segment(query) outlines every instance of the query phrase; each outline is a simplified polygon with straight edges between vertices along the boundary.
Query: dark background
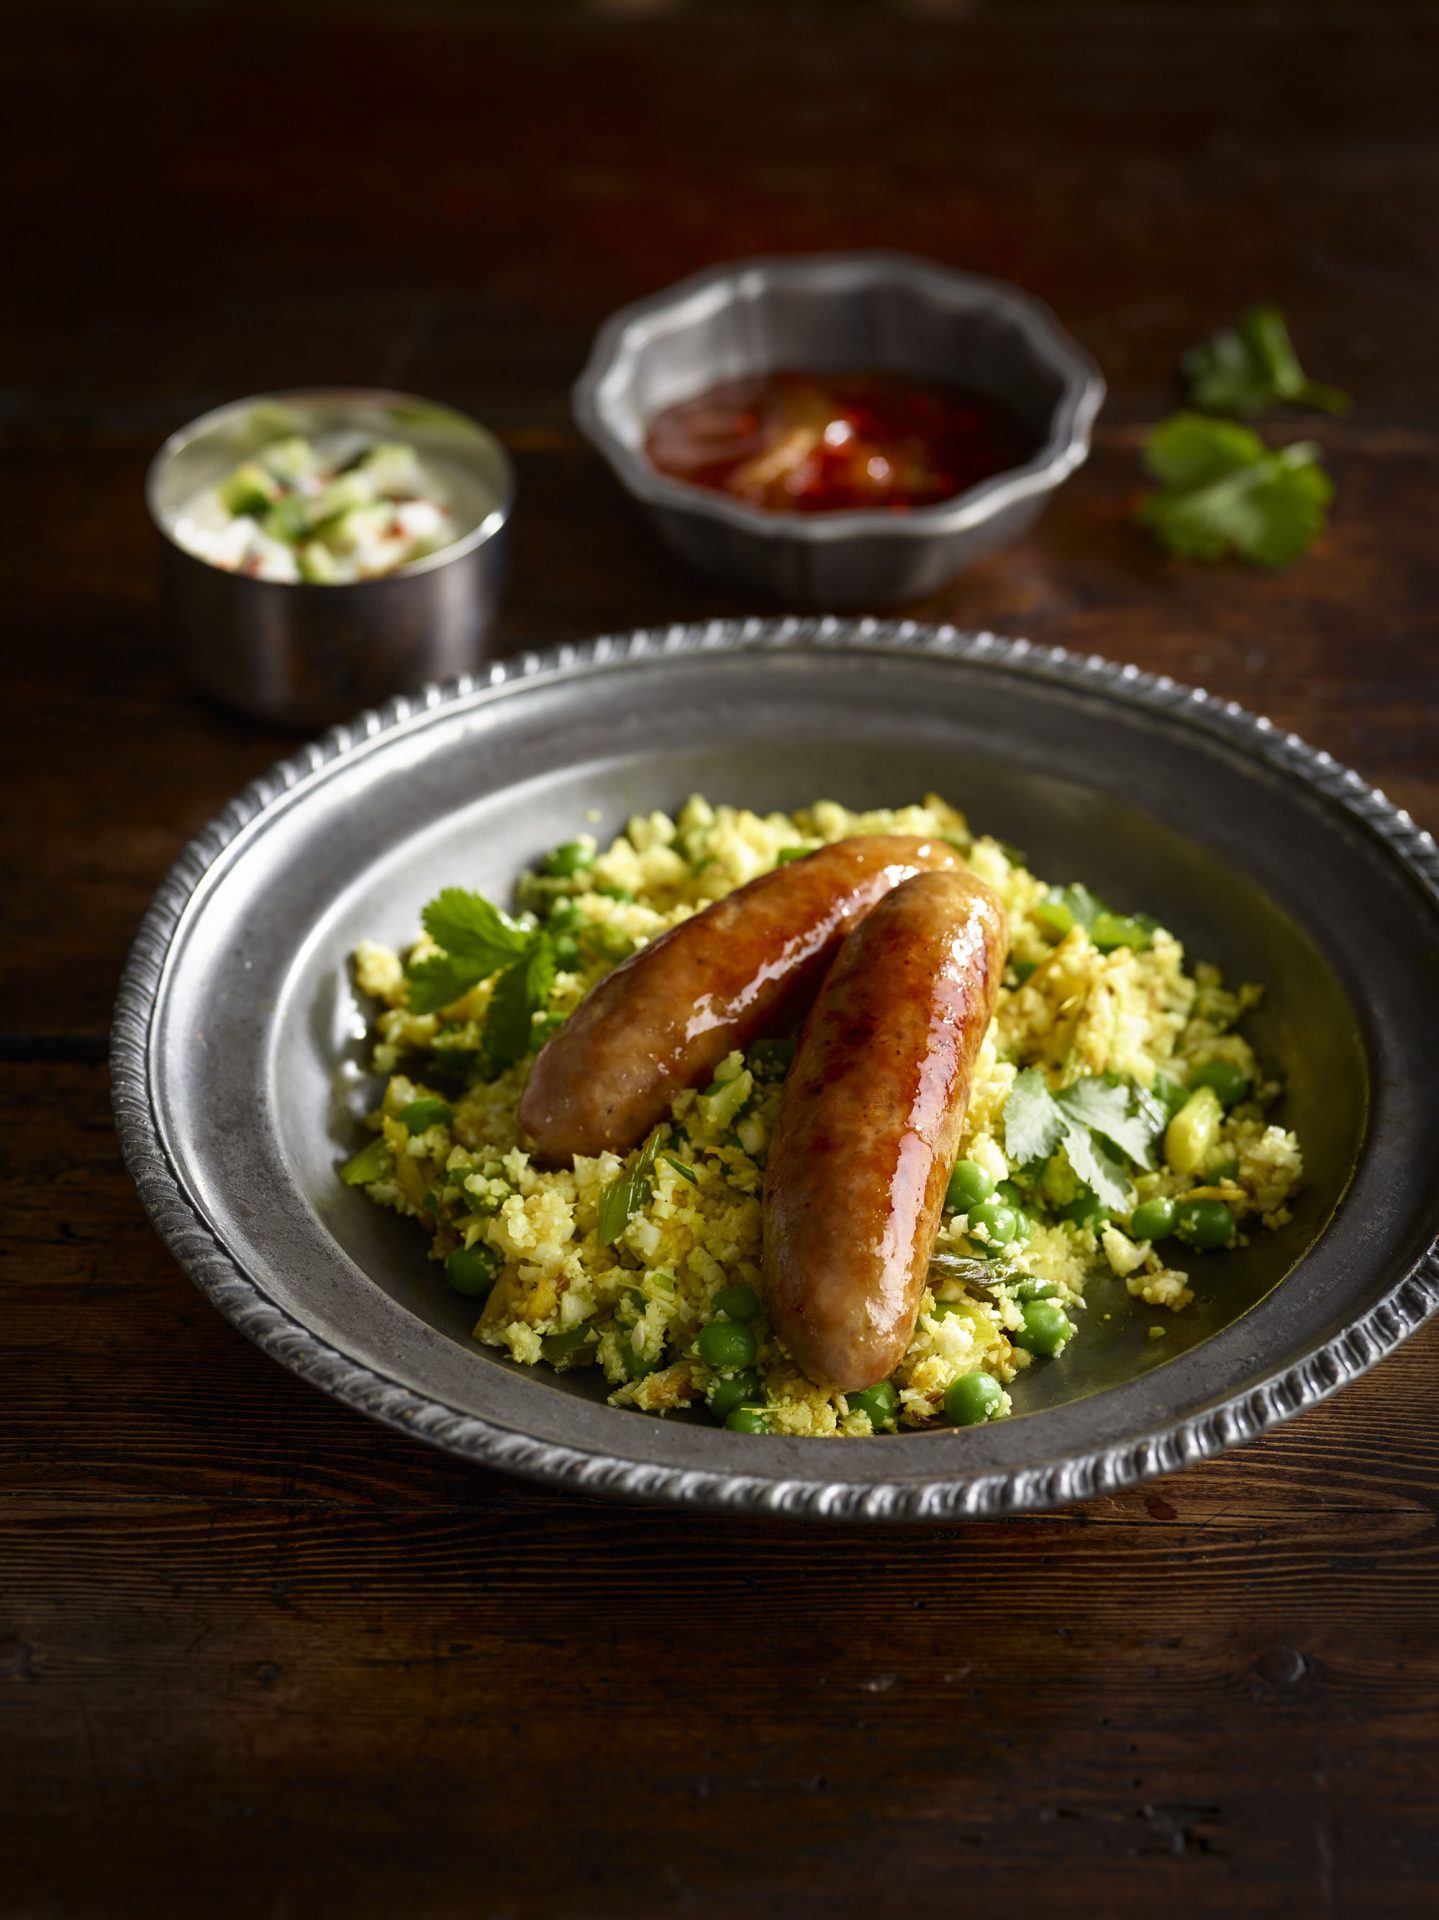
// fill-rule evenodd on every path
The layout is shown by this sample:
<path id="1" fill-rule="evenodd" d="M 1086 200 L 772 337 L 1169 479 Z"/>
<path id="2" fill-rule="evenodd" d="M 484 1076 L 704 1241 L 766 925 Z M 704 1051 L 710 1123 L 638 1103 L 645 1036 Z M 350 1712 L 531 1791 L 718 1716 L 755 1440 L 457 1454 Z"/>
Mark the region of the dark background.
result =
<path id="1" fill-rule="evenodd" d="M 166 432 L 225 397 L 309 381 L 391 382 L 457 403 L 500 431 L 521 484 L 505 649 L 641 623 L 763 608 L 678 569 L 572 430 L 566 395 L 596 325 L 614 306 L 704 263 L 756 250 L 892 244 L 1017 280 L 1053 304 L 1111 381 L 1093 457 L 1034 535 L 915 611 L 1134 660 L 1267 710 L 1439 825 L 1434 614 L 1439 22 L 1429 9 L 1358 6 L 881 5 L 72 6 L 6 15 L 0 495 L 4 638 L 3 1273 L 0 1312 L 0 1909 L 8 1916 L 861 1913 L 1391 1915 L 1433 1912 L 1439 1763 L 1434 1416 L 1439 1336 L 1432 1327 L 1340 1397 L 1230 1458 L 1078 1510 L 943 1531 L 808 1530 L 609 1509 L 476 1473 L 332 1406 L 253 1351 L 198 1298 L 153 1236 L 119 1165 L 106 1103 L 105 1032 L 124 949 L 152 889 L 189 834 L 287 743 L 201 706 L 176 683 L 157 629 L 143 469 Z M 1173 404 L 1177 353 L 1259 297 L 1284 305 L 1310 372 L 1354 390 L 1355 412 L 1317 427 L 1338 491 L 1331 529 L 1315 553 L 1280 575 L 1173 565 L 1131 526 L 1142 433 Z"/>

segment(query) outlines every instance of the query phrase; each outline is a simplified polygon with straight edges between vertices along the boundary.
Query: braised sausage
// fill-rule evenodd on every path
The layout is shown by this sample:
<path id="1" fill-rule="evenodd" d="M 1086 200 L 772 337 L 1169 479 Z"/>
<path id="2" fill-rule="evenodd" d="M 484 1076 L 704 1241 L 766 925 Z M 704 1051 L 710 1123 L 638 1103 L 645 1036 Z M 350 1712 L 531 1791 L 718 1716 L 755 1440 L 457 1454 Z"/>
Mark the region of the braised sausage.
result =
<path id="1" fill-rule="evenodd" d="M 775 1329 L 805 1373 L 818 1385 L 846 1390 L 870 1386 L 889 1376 L 912 1337 L 950 1173 L 961 1136 L 976 1058 L 994 1009 L 1009 942 L 1006 915 L 994 892 L 968 872 L 932 872 L 913 877 L 888 894 L 847 938 L 805 1024 L 770 1144 L 763 1199 L 763 1260 L 768 1306 Z"/>
<path id="2" fill-rule="evenodd" d="M 602 979 L 538 1054 L 520 1104 L 521 1126 L 539 1154 L 550 1161 L 630 1150 L 667 1114 L 676 1091 L 708 1081 L 728 1052 L 796 1017 L 813 994 L 846 934 L 883 895 L 918 872 L 959 866 L 958 855 L 944 842 L 901 836 L 864 836 L 838 841 L 755 879 L 664 934 Z"/>

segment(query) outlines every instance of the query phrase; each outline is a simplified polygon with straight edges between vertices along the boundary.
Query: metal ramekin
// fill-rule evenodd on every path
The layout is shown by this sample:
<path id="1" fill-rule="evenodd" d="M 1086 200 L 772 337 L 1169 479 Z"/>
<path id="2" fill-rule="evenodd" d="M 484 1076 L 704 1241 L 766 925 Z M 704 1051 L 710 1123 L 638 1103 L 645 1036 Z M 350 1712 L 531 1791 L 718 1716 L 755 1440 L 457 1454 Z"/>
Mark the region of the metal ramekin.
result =
<path id="1" fill-rule="evenodd" d="M 745 582 L 794 603 L 837 608 L 886 604 L 923 595 L 942 585 L 977 557 L 1028 529 L 1058 485 L 1087 457 L 1090 426 L 1106 392 L 1099 369 L 1040 302 L 1003 283 L 893 252 L 757 258 L 705 271 L 617 312 L 601 329 L 572 396 L 576 421 L 630 493 L 644 504 L 673 550 L 702 570 Z M 646 424 L 657 412 L 722 380 L 782 368 L 824 372 L 876 368 L 970 388 L 1007 405 L 1041 440 L 1034 458 L 944 502 L 900 514 L 866 510 L 813 515 L 765 511 L 659 473 L 644 454 Z"/>
<path id="2" fill-rule="evenodd" d="M 147 505 L 161 537 L 163 604 L 186 673 L 197 686 L 226 705 L 287 727 L 309 728 L 343 719 L 359 707 L 472 669 L 479 663 L 502 593 L 515 480 L 501 443 L 472 419 L 427 400 L 385 390 L 336 388 L 251 396 L 207 413 L 172 435 L 154 457 L 146 482 Z M 215 567 L 177 545 L 173 526 L 186 503 L 268 442 L 289 433 L 311 434 L 352 427 L 413 445 L 451 487 L 466 525 L 453 544 L 399 572 L 372 580 L 336 585 L 263 581 Z"/>

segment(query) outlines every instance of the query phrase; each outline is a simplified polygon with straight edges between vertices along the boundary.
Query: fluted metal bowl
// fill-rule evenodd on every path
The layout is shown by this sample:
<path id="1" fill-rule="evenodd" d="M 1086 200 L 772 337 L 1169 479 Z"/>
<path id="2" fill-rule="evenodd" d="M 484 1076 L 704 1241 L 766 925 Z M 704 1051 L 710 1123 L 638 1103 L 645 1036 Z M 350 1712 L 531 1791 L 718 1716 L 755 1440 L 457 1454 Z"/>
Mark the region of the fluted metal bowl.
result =
<path id="1" fill-rule="evenodd" d="M 505 663 L 337 728 L 254 783 L 199 834 L 156 894 L 128 962 L 113 1029 L 113 1086 L 121 1144 L 145 1204 L 177 1258 L 219 1309 L 268 1352 L 342 1401 L 467 1458 L 582 1490 L 740 1512 L 858 1519 L 925 1520 L 1038 1508 L 1120 1486 L 1221 1450 L 1311 1405 L 1387 1352 L 1438 1305 L 1439 1016 L 1432 971 L 1439 940 L 1439 856 L 1432 840 L 1353 773 L 1237 707 L 1128 668 L 988 635 L 861 622 L 787 620 L 645 632 Z M 455 880 L 504 898 L 519 872 L 598 809 L 597 834 L 695 791 L 766 810 L 829 796 L 857 807 L 899 804 L 929 787 L 968 809 L 974 824 L 1020 844 L 1039 873 L 1086 880 L 1120 910 L 1152 910 L 1201 957 L 1267 989 L 1251 1033 L 1287 1083 L 1282 1118 L 1303 1140 L 1308 1178 L 1288 1226 L 1204 1264 L 1194 1304 L 1147 1338 L 1154 1316 L 1116 1283 L 1096 1282 L 1079 1335 L 1059 1362 L 1029 1370 L 1015 1388 L 1016 1417 L 981 1427 L 832 1441 L 735 1434 L 684 1414 L 660 1420 L 605 1405 L 596 1372 L 525 1369 L 470 1340 L 475 1307 L 446 1289 L 412 1224 L 376 1208 L 337 1178 L 377 1094 L 348 959 L 360 937 L 407 942 L 426 898 Z"/>
<path id="2" fill-rule="evenodd" d="M 705 271 L 619 311 L 603 325 L 572 397 L 577 422 L 673 549 L 698 568 L 804 606 L 881 606 L 930 593 L 982 554 L 1023 534 L 1088 451 L 1090 428 L 1106 390 L 1098 368 L 1039 301 L 1005 283 L 893 252 L 758 258 Z M 723 380 L 781 369 L 839 372 L 875 368 L 972 390 L 1004 405 L 1035 437 L 1031 459 L 943 502 L 906 511 L 854 510 L 812 514 L 767 511 L 663 474 L 645 455 L 646 425 L 658 412 Z"/>

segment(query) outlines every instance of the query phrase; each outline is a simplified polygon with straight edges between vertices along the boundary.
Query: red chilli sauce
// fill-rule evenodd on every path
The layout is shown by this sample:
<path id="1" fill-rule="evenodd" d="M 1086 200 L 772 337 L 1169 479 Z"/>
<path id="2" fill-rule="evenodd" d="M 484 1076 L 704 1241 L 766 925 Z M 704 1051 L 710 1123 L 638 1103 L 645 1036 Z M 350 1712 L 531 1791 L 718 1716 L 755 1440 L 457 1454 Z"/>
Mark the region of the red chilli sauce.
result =
<path id="1" fill-rule="evenodd" d="M 668 476 L 720 492 L 763 510 L 813 513 L 860 509 L 901 511 L 945 501 L 1004 470 L 1023 464 L 1036 452 L 1037 439 L 1006 409 L 981 396 L 878 371 L 819 375 L 785 370 L 723 382 L 658 414 L 647 424 L 646 454 Z"/>

